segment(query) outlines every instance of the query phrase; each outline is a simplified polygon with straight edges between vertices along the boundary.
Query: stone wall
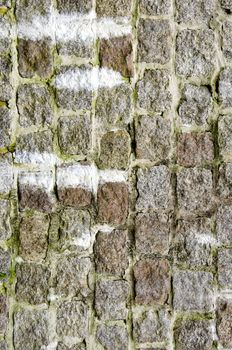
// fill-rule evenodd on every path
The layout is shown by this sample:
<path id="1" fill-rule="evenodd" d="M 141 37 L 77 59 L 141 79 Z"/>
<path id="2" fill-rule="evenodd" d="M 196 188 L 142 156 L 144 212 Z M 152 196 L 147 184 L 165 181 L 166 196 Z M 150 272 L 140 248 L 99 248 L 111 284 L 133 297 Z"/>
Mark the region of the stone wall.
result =
<path id="1" fill-rule="evenodd" d="M 232 61 L 232 0 L 11 0 L 0 0 L 0 288 L 0 350 L 175 350 L 213 350 L 232 349 Z"/>

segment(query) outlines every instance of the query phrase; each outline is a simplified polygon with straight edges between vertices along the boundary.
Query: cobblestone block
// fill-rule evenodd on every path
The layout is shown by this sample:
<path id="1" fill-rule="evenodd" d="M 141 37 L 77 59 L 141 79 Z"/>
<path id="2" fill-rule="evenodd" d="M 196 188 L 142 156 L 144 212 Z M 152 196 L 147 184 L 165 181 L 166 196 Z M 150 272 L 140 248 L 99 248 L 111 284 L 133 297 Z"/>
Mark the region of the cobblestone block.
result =
<path id="1" fill-rule="evenodd" d="M 117 1 L 109 0 L 97 0 L 96 3 L 96 11 L 98 16 L 101 17 L 105 17 L 109 16 L 110 17 L 129 16 L 130 14 L 132 3 L 131 5 L 131 0 L 115 0 Z"/>
<path id="2" fill-rule="evenodd" d="M 232 277 L 231 273 L 232 265 L 232 249 L 223 249 L 218 252 L 218 279 L 219 283 L 222 288 L 232 288 Z"/>
<path id="3" fill-rule="evenodd" d="M 4 295 L 0 295 L 0 334 L 4 336 L 7 328 L 8 322 L 9 311 L 8 313 L 8 301 L 6 296 Z M 0 348 L 1 350 L 1 345 Z"/>
<path id="4" fill-rule="evenodd" d="M 232 242 L 232 206 L 228 205 L 221 205 L 218 209 L 216 216 L 216 222 L 217 236 L 219 243 L 224 244 L 231 244 Z"/>
<path id="5" fill-rule="evenodd" d="M 231 132 L 231 128 L 232 116 L 228 115 L 224 116 L 222 116 L 219 118 L 218 127 L 218 132 L 219 148 L 222 155 L 226 155 L 232 152 L 232 145 Z"/>
<path id="6" fill-rule="evenodd" d="M 223 68 L 220 73 L 219 78 L 218 84 L 219 98 L 219 104 L 220 102 L 222 108 L 228 108 L 232 107 L 232 100 L 231 102 L 232 94 L 232 69 L 228 67 L 229 68 Z"/>
<path id="7" fill-rule="evenodd" d="M 230 164 L 222 164 L 219 170 L 219 174 L 218 191 L 220 196 L 224 198 L 228 198 L 232 196 L 232 163 L 228 163 Z"/>
<path id="8" fill-rule="evenodd" d="M 217 326 L 217 332 L 219 337 L 219 341 L 222 346 L 226 348 L 228 348 L 232 346 L 232 302 L 229 300 L 224 299 L 220 298 L 222 299 L 217 300 L 217 321 L 218 319 Z"/>
<path id="9" fill-rule="evenodd" d="M 171 1 L 169 0 L 139 0 L 139 5 L 140 11 L 142 14 L 151 15 L 165 15 L 170 13 L 171 3 Z"/>
<path id="10" fill-rule="evenodd" d="M 196 0 L 192 1 L 193 0 L 188 0 L 184 2 L 180 0 L 177 0 L 176 4 L 177 14 L 177 21 L 181 23 L 193 23 L 195 24 L 197 22 L 201 24 L 201 23 L 205 23 L 209 22 L 212 17 L 213 17 L 215 12 L 217 9 L 217 4 L 216 0 L 199 0 L 201 1 Z"/>
<path id="11" fill-rule="evenodd" d="M 126 328 L 122 326 L 118 325 L 99 325 L 97 329 L 97 333 L 96 337 L 98 342 L 99 343 L 107 350 L 117 350 L 126 349 L 128 345 L 128 336 Z"/>

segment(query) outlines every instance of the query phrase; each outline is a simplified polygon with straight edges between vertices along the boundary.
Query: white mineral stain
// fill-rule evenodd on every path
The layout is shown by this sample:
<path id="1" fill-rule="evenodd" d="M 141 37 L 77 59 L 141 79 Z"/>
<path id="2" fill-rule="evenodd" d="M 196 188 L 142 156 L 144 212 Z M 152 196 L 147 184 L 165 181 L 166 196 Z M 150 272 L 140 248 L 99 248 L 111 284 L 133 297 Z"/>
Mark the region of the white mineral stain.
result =
<path id="1" fill-rule="evenodd" d="M 59 161 L 56 155 L 48 152 L 44 152 L 38 153 L 40 152 L 19 151 L 16 151 L 15 156 L 15 160 L 17 163 L 34 164 L 39 164 L 54 165 L 58 163 L 59 163 Z"/>
<path id="2" fill-rule="evenodd" d="M 20 184 L 25 185 L 29 185 L 33 187 L 37 187 L 46 189 L 47 191 L 51 191 L 53 188 L 53 174 L 50 172 L 40 172 L 36 171 L 38 172 L 29 172 L 25 173 L 25 172 L 19 175 L 19 180 Z"/>

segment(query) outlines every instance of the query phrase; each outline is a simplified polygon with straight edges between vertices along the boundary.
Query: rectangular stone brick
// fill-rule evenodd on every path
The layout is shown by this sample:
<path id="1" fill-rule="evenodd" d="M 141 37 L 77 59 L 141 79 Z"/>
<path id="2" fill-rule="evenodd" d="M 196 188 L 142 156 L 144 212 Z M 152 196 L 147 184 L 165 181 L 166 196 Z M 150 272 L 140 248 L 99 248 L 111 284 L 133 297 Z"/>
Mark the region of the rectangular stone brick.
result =
<path id="1" fill-rule="evenodd" d="M 172 98 L 171 94 L 169 90 L 169 79 L 170 77 L 168 71 L 164 70 L 160 70 L 146 70 L 142 79 L 138 82 L 137 86 L 138 102 L 138 106 L 143 109 L 145 109 L 149 111 L 162 113 L 163 112 L 169 110 L 170 106 L 171 106 Z"/>
<path id="2" fill-rule="evenodd" d="M 223 25 L 222 30 L 223 28 L 222 37 L 223 37 L 222 42 L 222 48 L 224 56 L 229 63 L 232 59 L 232 41 L 230 33 L 231 33 L 232 29 L 232 24 L 230 21 L 226 20 L 223 23 Z"/>
<path id="3" fill-rule="evenodd" d="M 138 27 L 138 58 L 140 62 L 155 63 L 163 64 L 167 63 L 170 59 L 171 45 L 171 32 L 169 22 L 168 20 L 140 19 Z"/>
<path id="4" fill-rule="evenodd" d="M 35 0 L 31 1 L 25 0 L 16 0 L 16 19 L 20 21 L 24 19 L 25 20 L 31 20 L 34 16 L 38 15 L 45 16 L 49 14 L 50 13 L 52 1 L 50 0 Z"/>
<path id="5" fill-rule="evenodd" d="M 97 317 L 101 320 L 122 320 L 127 318 L 128 311 L 127 306 L 129 287 L 127 282 L 122 280 L 101 280 L 96 282 L 95 299 L 95 305 L 96 313 Z"/>
<path id="6" fill-rule="evenodd" d="M 102 324 L 97 327 L 96 339 L 97 341 L 104 349 L 109 350 L 118 350 L 127 349 L 128 347 L 128 343 L 129 343 L 127 330 L 125 326 L 126 325 L 121 325 L 117 324 L 113 325 Z"/>
<path id="7" fill-rule="evenodd" d="M 16 276 L 17 280 L 16 287 L 16 297 L 17 301 L 22 302 L 33 304 L 39 304 L 46 303 L 49 290 L 49 285 L 50 271 L 46 266 L 34 264 L 23 263 L 16 266 Z"/>
<path id="8" fill-rule="evenodd" d="M 218 82 L 219 100 L 220 103 L 222 108 L 228 108 L 232 107 L 232 100 L 231 102 L 232 94 L 232 69 L 228 67 L 224 68 L 223 68 L 220 73 Z M 231 118 L 231 116 L 225 116 L 224 118 L 229 117 L 227 118 Z"/>
<path id="9" fill-rule="evenodd" d="M 226 156 L 230 156 L 230 153 L 232 153 L 232 146 L 231 129 L 232 115 L 227 115 L 225 116 L 221 116 L 219 117 L 218 128 L 218 135 L 219 149 L 221 154 L 226 157 Z"/>
<path id="10" fill-rule="evenodd" d="M 218 252 L 218 279 L 219 283 L 222 288 L 232 288 L 232 276 L 231 272 L 232 266 L 232 249 L 223 249 Z"/>
<path id="11" fill-rule="evenodd" d="M 0 56 L 0 69 L 1 73 L 0 80 L 0 101 L 9 101 L 12 96 L 12 88 L 10 80 L 10 74 L 12 71 L 12 64 L 11 60 L 9 56 Z M 3 43 L 2 45 L 7 45 Z M 0 39 L 0 43 L 1 45 L 1 41 Z M 1 21 L 0 24 L 1 26 Z"/>
<path id="12" fill-rule="evenodd" d="M 178 271 L 174 273 L 173 282 L 174 294 L 174 298 L 173 302 L 174 304 L 174 309 L 180 311 L 198 311 L 207 312 L 212 311 L 214 307 L 213 302 L 213 277 L 212 273 L 207 272 L 189 271 Z"/>
<path id="13" fill-rule="evenodd" d="M 216 216 L 216 223 L 217 237 L 220 244 L 231 244 L 232 242 L 232 206 L 230 205 L 221 205 L 218 209 Z"/>
<path id="14" fill-rule="evenodd" d="M 11 234 L 10 217 L 10 204 L 8 200 L 2 200 L 4 199 L 0 200 L 0 240 L 4 240 L 10 238 Z"/>
<path id="15" fill-rule="evenodd" d="M 8 301 L 6 296 L 4 295 L 0 295 L 0 334 L 4 336 L 7 329 L 9 313 L 8 310 L 9 309 L 8 305 Z M 1 350 L 1 346 L 0 348 Z"/>
<path id="16" fill-rule="evenodd" d="M 96 12 L 99 17 L 110 17 L 129 16 L 130 14 L 131 9 L 132 3 L 131 5 L 131 0 L 97 0 L 96 3 Z"/>
<path id="17" fill-rule="evenodd" d="M 74 12 L 84 14 L 89 12 L 92 8 L 92 1 L 90 0 L 78 0 L 80 1 L 72 0 L 57 0 L 57 8 L 60 13 L 68 14 L 72 14 Z"/>
<path id="18" fill-rule="evenodd" d="M 12 119 L 10 111 L 7 107 L 3 106 L 1 107 L 0 108 L 0 122 L 1 126 L 0 133 L 0 148 L 4 149 L 5 148 L 11 144 L 11 121 Z"/>
<path id="19" fill-rule="evenodd" d="M 210 20 L 214 15 L 215 11 L 217 11 L 217 1 L 215 0 L 189 0 L 185 1 L 177 0 L 176 3 L 177 14 L 176 16 L 177 22 L 182 23 L 187 23 L 191 24 L 200 23 L 198 24 L 208 23 Z"/>
<path id="20" fill-rule="evenodd" d="M 11 190 L 13 187 L 14 176 L 13 172 L 12 161 L 12 154 L 10 153 L 6 153 L 4 154 L 0 154 L 0 193 L 4 194 L 8 194 Z"/>
<path id="21" fill-rule="evenodd" d="M 227 300 L 225 299 L 221 298 L 217 300 L 217 333 L 219 337 L 219 343 L 225 348 L 230 348 L 232 345 L 232 304 L 231 300 Z"/>
<path id="22" fill-rule="evenodd" d="M 166 303 L 168 299 L 170 285 L 169 266 L 168 262 L 164 259 L 144 259 L 137 262 L 134 267 L 135 285 L 135 300 L 137 304 L 160 304 L 162 305 Z"/>
<path id="23" fill-rule="evenodd" d="M 127 230 L 114 230 L 110 233 L 106 232 L 98 232 L 96 236 L 94 247 L 95 265 L 96 271 L 101 274 L 103 273 L 113 275 L 121 275 L 123 276 L 128 266 L 128 243 L 129 243 L 127 234 Z"/>
<path id="24" fill-rule="evenodd" d="M 139 169 L 137 173 L 138 182 L 137 183 L 138 197 L 136 206 L 137 210 L 156 209 L 166 209 L 172 205 L 171 196 L 171 174 L 167 166 L 161 165 L 150 168 L 146 169 Z"/>
<path id="25" fill-rule="evenodd" d="M 169 0 L 139 0 L 139 5 L 140 11 L 142 14 L 154 16 L 157 15 L 166 15 L 170 13 L 171 3 L 171 1 Z"/>
<path id="26" fill-rule="evenodd" d="M 220 166 L 219 171 L 219 172 L 218 191 L 220 196 L 224 198 L 228 198 L 232 196 L 232 163 L 228 163 L 230 164 L 224 164 Z"/>

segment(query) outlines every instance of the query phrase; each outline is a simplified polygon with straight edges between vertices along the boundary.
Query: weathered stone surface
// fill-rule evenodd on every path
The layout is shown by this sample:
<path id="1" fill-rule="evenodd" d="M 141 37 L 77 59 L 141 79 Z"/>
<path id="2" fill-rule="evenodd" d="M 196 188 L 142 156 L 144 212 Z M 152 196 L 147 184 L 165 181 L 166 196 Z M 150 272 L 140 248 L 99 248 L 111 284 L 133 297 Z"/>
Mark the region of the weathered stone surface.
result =
<path id="1" fill-rule="evenodd" d="M 90 215 L 88 211 L 81 210 L 77 210 L 72 208 L 69 208 L 64 210 L 61 216 L 61 219 L 59 233 L 60 243 L 63 249 L 68 248 L 77 251 L 84 251 L 90 247 L 91 243 L 91 231 L 90 227 L 91 223 L 91 219 Z"/>
<path id="2" fill-rule="evenodd" d="M 124 84 L 114 87 L 110 89 L 103 88 L 99 89 L 98 94 L 96 101 L 96 118 L 98 122 L 102 125 L 113 126 L 122 126 L 128 123 L 130 119 L 131 105 L 131 97 L 132 91 L 129 85 Z"/>
<path id="3" fill-rule="evenodd" d="M 97 0 L 96 3 L 96 10 L 97 14 L 100 18 L 102 16 L 107 17 L 105 16 L 113 17 L 124 16 L 128 16 L 130 15 L 131 5 L 131 0 Z"/>
<path id="4" fill-rule="evenodd" d="M 0 56 L 0 69 L 1 73 L 0 78 L 0 101 L 8 101 L 12 96 L 12 87 L 10 81 L 10 74 L 12 70 L 12 64 L 9 56 Z M 2 42 L 1 37 L 0 40 L 0 44 L 4 45 L 3 46 L 3 48 L 6 47 L 6 43 Z M 0 21 L 0 25 L 2 24 Z M 1 54 L 1 50 L 0 48 L 0 52 Z"/>
<path id="5" fill-rule="evenodd" d="M 205 211 L 209 210 L 212 206 L 213 202 L 213 182 L 211 170 L 192 168 L 184 169 L 177 174 L 177 191 L 178 205 L 181 210 L 192 212 L 193 211 Z"/>
<path id="6" fill-rule="evenodd" d="M 99 343 L 103 346 L 105 350 L 118 350 L 127 349 L 128 345 L 128 336 L 127 332 L 126 327 L 118 325 L 103 325 L 105 324 L 98 326 L 97 331 L 96 338 Z"/>
<path id="7" fill-rule="evenodd" d="M 125 224 L 127 218 L 128 212 L 128 188 L 125 183 L 115 182 L 109 182 L 99 186 L 97 195 L 98 211 L 98 215 L 99 221 L 106 223 L 112 224 L 116 225 Z"/>
<path id="8" fill-rule="evenodd" d="M 100 142 L 100 151 L 99 164 L 101 168 L 106 168 L 127 169 L 128 165 L 130 153 L 130 144 L 131 142 L 129 134 L 124 130 L 119 130 L 117 131 L 111 131 L 103 135 Z"/>
<path id="9" fill-rule="evenodd" d="M 35 16 L 38 15 L 45 16 L 49 14 L 50 13 L 51 5 L 51 0 L 35 0 L 31 1 L 23 0 L 17 0 L 16 3 L 16 16 L 18 20 L 27 19 L 31 19 Z"/>
<path id="10" fill-rule="evenodd" d="M 127 230 L 114 230 L 110 233 L 100 232 L 99 231 L 96 237 L 94 246 L 95 264 L 96 271 L 99 273 L 104 273 L 114 275 L 124 275 L 125 271 L 128 266 L 128 249 L 127 245 L 128 241 Z"/>
<path id="11" fill-rule="evenodd" d="M 182 76 L 189 77 L 207 78 L 211 76 L 213 72 L 214 68 L 215 56 L 215 48 L 214 44 L 215 40 L 213 31 L 209 29 L 184 29 L 178 33 L 177 37 L 176 48 L 176 70 L 177 74 Z"/>
<path id="12" fill-rule="evenodd" d="M 230 21 L 226 20 L 223 23 L 223 25 L 222 30 L 223 28 L 222 37 L 222 48 L 224 56 L 229 63 L 232 59 L 232 41 L 230 33 L 231 33 L 232 29 L 232 24 Z"/>
<path id="13" fill-rule="evenodd" d="M 190 266 L 210 266 L 212 263 L 212 257 L 211 250 L 213 245 L 216 245 L 216 240 L 212 234 L 212 224 L 210 219 L 204 218 L 196 218 L 198 219 L 180 220 L 178 222 L 177 229 L 177 233 L 174 238 L 173 245 L 173 250 L 174 262 L 178 264 L 186 264 Z"/>
<path id="14" fill-rule="evenodd" d="M 59 342 L 57 346 L 57 350 L 85 350 L 86 348 L 84 344 L 83 343 L 70 346 L 66 346 L 66 345 L 60 342 Z"/>
<path id="15" fill-rule="evenodd" d="M 62 152 L 69 154 L 86 155 L 91 148 L 91 133 L 92 129 L 91 122 L 91 118 L 88 114 L 81 116 L 74 116 L 62 117 L 59 119 L 58 132 L 58 138 L 60 147 Z"/>
<path id="16" fill-rule="evenodd" d="M 232 163 L 228 163 L 230 164 L 224 164 L 220 166 L 219 171 L 219 172 L 218 191 L 220 196 L 224 198 L 228 198 L 232 196 Z"/>
<path id="17" fill-rule="evenodd" d="M 72 187 L 69 187 L 65 188 L 59 188 L 58 191 L 58 197 L 62 204 L 68 206 L 74 207 L 79 209 L 83 209 L 88 207 L 91 205 L 92 199 L 92 193 L 87 189 L 82 187 L 78 187 L 74 188 Z"/>
<path id="18" fill-rule="evenodd" d="M 136 303 L 141 304 L 166 304 L 168 297 L 170 284 L 169 271 L 169 265 L 166 259 L 155 259 L 147 259 L 141 260 L 136 263 L 134 267 L 135 285 L 135 299 Z"/>
<path id="19" fill-rule="evenodd" d="M 0 193 L 5 194 L 9 193 L 13 186 L 13 182 L 14 176 L 13 177 L 12 159 L 12 155 L 9 153 L 5 153 L 7 154 L 0 154 Z"/>
<path id="20" fill-rule="evenodd" d="M 138 343 L 145 343 L 162 342 L 167 341 L 169 337 L 170 317 L 167 311 L 162 309 L 159 311 L 155 311 L 151 310 L 145 311 L 141 311 L 135 316 L 134 321 L 134 334 L 135 338 Z"/>
<path id="21" fill-rule="evenodd" d="M 7 279 L 10 273 L 11 259 L 10 252 L 8 250 L 4 250 L 4 249 L 0 247 L 0 279 L 5 280 Z"/>
<path id="22" fill-rule="evenodd" d="M 212 161 L 214 158 L 214 149 L 213 138 L 212 134 L 208 133 L 184 133 L 179 135 L 178 139 L 177 148 L 177 157 L 179 165 L 188 166 L 194 166 L 199 165 L 206 162 Z"/>
<path id="23" fill-rule="evenodd" d="M 228 13 L 231 13 L 232 11 L 232 4 L 231 0 L 220 0 L 221 5 L 224 10 Z"/>
<path id="24" fill-rule="evenodd" d="M 169 0 L 139 0 L 139 5 L 140 11 L 142 14 L 151 15 L 163 15 L 168 14 L 170 13 L 171 1 Z"/>
<path id="25" fill-rule="evenodd" d="M 92 106 L 92 92 L 86 89 L 84 89 L 76 91 L 66 88 L 57 88 L 56 91 L 56 99 L 58 107 L 69 110 L 75 111 L 80 109 L 91 110 Z M 64 66 L 58 71 L 59 75 L 64 74 L 71 71 L 75 71 L 76 67 L 74 66 Z M 87 67 L 81 67 L 77 68 L 83 69 L 83 73 L 86 68 Z"/>
<path id="26" fill-rule="evenodd" d="M 0 240 L 2 240 L 10 238 L 11 234 L 10 219 L 10 204 L 8 200 L 0 200 Z"/>
<path id="27" fill-rule="evenodd" d="M 102 39 L 100 42 L 100 49 L 99 54 L 100 66 L 109 68 L 119 72 L 125 77 L 129 77 L 133 76 L 133 65 L 132 42 L 132 38 L 129 34 L 129 36 L 125 36 L 116 38 L 108 39 Z"/>
<path id="28" fill-rule="evenodd" d="M 23 259 L 34 261 L 39 261 L 43 260 L 46 256 L 48 241 L 48 237 L 49 219 L 47 215 L 37 213 L 32 216 L 26 216 L 21 219 L 19 239 L 20 244 L 19 252 Z"/>
<path id="29" fill-rule="evenodd" d="M 51 123 L 53 114 L 51 106 L 51 102 L 50 93 L 47 86 L 38 84 L 24 84 L 20 85 L 17 91 L 17 106 L 19 113 L 19 122 L 21 126 L 25 127 L 29 127 L 33 125 L 40 126 L 48 125 Z"/>
<path id="30" fill-rule="evenodd" d="M 136 129 L 136 154 L 137 158 L 148 159 L 152 161 L 158 161 L 156 162 L 164 161 L 168 160 L 170 149 L 171 125 L 170 120 L 159 116 L 152 117 L 148 116 L 141 116 L 138 121 L 138 125 Z"/>
<path id="31" fill-rule="evenodd" d="M 224 244 L 231 244 L 232 242 L 232 206 L 228 205 L 221 205 L 218 209 L 216 217 L 216 222 L 217 236 L 219 243 Z"/>
<path id="32" fill-rule="evenodd" d="M 11 117 L 10 110 L 6 107 L 2 106 L 4 107 L 0 107 L 0 122 L 1 126 L 0 133 L 0 148 L 4 148 L 10 145 L 11 137 L 10 138 L 11 128 Z"/>
<path id="33" fill-rule="evenodd" d="M 218 299 L 217 302 L 217 333 L 219 337 L 219 343 L 225 348 L 230 348 L 232 345 L 232 304 L 231 300 L 222 299 Z"/>
<path id="34" fill-rule="evenodd" d="M 94 41 L 92 40 L 83 41 L 80 37 L 75 37 L 75 40 L 64 41 L 60 40 L 57 41 L 57 50 L 59 54 L 59 55 L 68 56 L 74 55 L 81 58 L 86 58 L 93 59 L 95 51 L 93 50 L 95 49 L 94 45 Z M 74 2 L 78 5 L 80 3 Z"/>
<path id="35" fill-rule="evenodd" d="M 138 57 L 139 61 L 150 63 L 158 63 L 163 64 L 167 63 L 170 59 L 171 45 L 171 32 L 169 22 L 168 20 L 140 19 L 138 29 Z"/>
<path id="36" fill-rule="evenodd" d="M 127 282 L 122 280 L 100 280 L 96 282 L 95 301 L 95 306 L 97 317 L 102 320 L 122 320 L 127 318 L 127 312 L 128 314 L 127 305 L 127 301 L 128 297 L 129 287 Z"/>
<path id="37" fill-rule="evenodd" d="M 7 343 L 3 340 L 1 341 L 0 342 L 0 350 L 7 350 Z"/>
<path id="38" fill-rule="evenodd" d="M 58 336 L 77 337 L 82 340 L 87 337 L 88 331 L 88 308 L 83 302 L 75 300 L 70 301 L 66 301 L 62 303 L 59 307 L 57 311 L 57 332 Z"/>
<path id="39" fill-rule="evenodd" d="M 50 273 L 47 267 L 41 265 L 25 263 L 16 266 L 16 275 L 17 279 L 16 288 L 16 299 L 20 302 L 24 302 L 32 304 L 41 304 L 47 302 L 47 298 L 49 287 L 49 283 Z"/>
<path id="40" fill-rule="evenodd" d="M 173 281 L 174 295 L 173 304 L 174 302 L 174 309 L 180 311 L 203 311 L 205 312 L 212 311 L 214 306 L 213 303 L 213 277 L 212 273 L 207 272 L 189 271 L 178 271 L 174 273 Z"/>
<path id="41" fill-rule="evenodd" d="M 56 268 L 56 277 L 54 282 L 56 289 L 56 294 L 63 296 L 77 296 L 77 297 L 81 296 L 86 297 L 91 291 L 89 283 L 89 274 L 92 270 L 92 266 L 90 258 L 81 258 L 77 255 L 64 255 L 58 260 Z"/>
<path id="42" fill-rule="evenodd" d="M 157 166 L 147 169 L 139 169 L 137 173 L 138 180 L 137 185 L 138 194 L 137 205 L 136 204 L 137 210 L 145 210 L 150 208 L 155 209 L 163 209 L 168 208 L 171 204 L 171 199 L 170 194 L 171 188 L 170 177 L 171 179 L 171 174 L 167 166 L 161 165 L 162 166 Z"/>
<path id="43" fill-rule="evenodd" d="M 232 266 L 232 249 L 223 249 L 218 252 L 218 280 L 221 287 L 226 288 L 231 288 L 232 286 L 232 276 L 231 272 Z"/>
<path id="44" fill-rule="evenodd" d="M 18 43 L 19 67 L 19 72 L 22 77 L 27 78 L 31 78 L 37 75 L 42 78 L 48 78 L 52 73 L 52 57 L 51 44 L 48 40 L 46 41 L 35 41 L 29 40 L 19 39 Z"/>
<path id="45" fill-rule="evenodd" d="M 185 84 L 183 91 L 182 99 L 180 103 L 179 110 L 178 109 L 179 114 L 182 124 L 189 126 L 194 125 L 201 126 L 207 123 L 209 118 L 210 113 L 212 110 L 212 101 L 211 94 L 209 90 L 206 86 L 197 86 L 189 84 Z"/>
<path id="46" fill-rule="evenodd" d="M 1 0 L 0 2 L 0 6 L 5 6 L 9 8 L 11 7 L 11 0 Z"/>
<path id="47" fill-rule="evenodd" d="M 0 54 L 4 54 L 9 52 L 10 48 L 11 39 L 10 36 L 10 23 L 7 17 L 0 16 L 0 22 L 1 32 L 2 34 L 0 38 Z M 2 6 L 1 4 L 5 1 L 0 0 L 0 6 Z"/>
<path id="48" fill-rule="evenodd" d="M 137 253 L 146 254 L 167 254 L 169 247 L 169 237 L 171 230 L 171 219 L 169 215 L 165 213 L 147 213 L 143 214 L 138 214 L 136 218 L 135 225 L 135 245 Z"/>
<path id="49" fill-rule="evenodd" d="M 218 124 L 218 136 L 219 148 L 222 155 L 226 155 L 232 152 L 232 140 L 231 136 L 232 132 L 231 126 L 232 120 L 232 115 L 228 115 L 224 116 L 220 116 Z"/>
<path id="50" fill-rule="evenodd" d="M 3 335 L 5 334 L 7 328 L 8 320 L 8 304 L 7 297 L 3 295 L 0 295 L 0 334 Z M 1 346 L 0 348 L 1 350 Z"/>
<path id="51" fill-rule="evenodd" d="M 223 68 L 221 72 L 220 72 L 218 84 L 219 97 L 219 101 L 221 105 L 223 108 L 227 108 L 232 107 L 232 69 L 228 67 L 229 68 Z M 228 117 L 231 118 L 231 116 Z"/>
<path id="52" fill-rule="evenodd" d="M 184 349 L 193 350 L 211 350 L 213 347 L 213 325 L 211 321 L 207 320 L 187 320 L 181 322 L 181 324 L 176 327 L 174 331 L 174 335 L 176 347 L 177 350 L 186 350 Z"/>
<path id="53" fill-rule="evenodd" d="M 177 0 L 176 2 L 177 16 L 176 16 L 179 23 L 204 23 L 209 22 L 212 17 L 213 17 L 215 12 L 217 9 L 217 4 L 216 0 L 193 0 L 195 1 L 189 0 L 185 1 Z"/>
<path id="54" fill-rule="evenodd" d="M 53 154 L 53 137 L 52 133 L 49 129 L 48 131 L 44 131 L 31 133 L 19 136 L 16 143 L 15 161 L 18 163 L 32 163 L 36 164 L 45 163 L 47 164 L 55 162 L 55 157 Z"/>
<path id="55" fill-rule="evenodd" d="M 14 346 L 15 350 L 29 350 L 33 349 L 36 350 L 40 350 L 48 345 L 49 341 L 48 322 L 48 312 L 45 310 L 40 310 L 36 311 L 32 310 L 24 310 L 14 313 Z"/>
<path id="56" fill-rule="evenodd" d="M 75 12 L 85 14 L 83 13 L 88 13 L 92 8 L 92 1 L 90 0 L 83 0 L 79 1 L 73 0 L 58 0 L 57 3 L 57 8 L 60 13 L 64 13 L 67 14 Z"/>
<path id="57" fill-rule="evenodd" d="M 168 71 L 164 70 L 160 70 L 147 70 L 145 71 L 143 79 L 139 81 L 137 86 L 138 102 L 139 107 L 154 112 L 163 112 L 169 109 L 172 101 L 172 98 L 169 89 L 169 75 Z"/>

